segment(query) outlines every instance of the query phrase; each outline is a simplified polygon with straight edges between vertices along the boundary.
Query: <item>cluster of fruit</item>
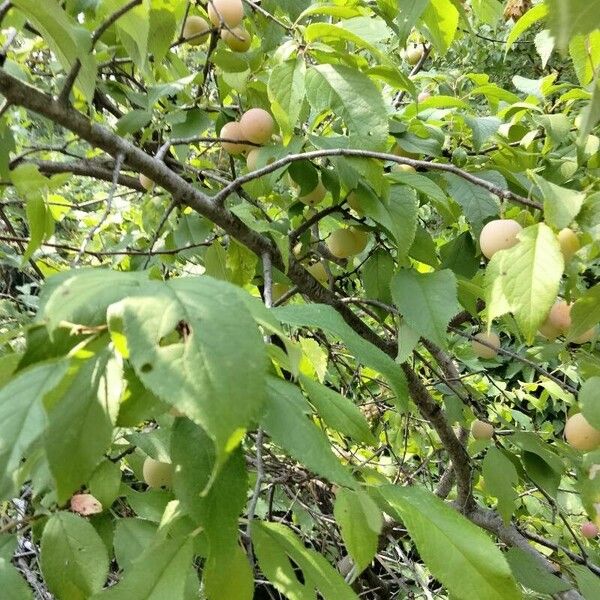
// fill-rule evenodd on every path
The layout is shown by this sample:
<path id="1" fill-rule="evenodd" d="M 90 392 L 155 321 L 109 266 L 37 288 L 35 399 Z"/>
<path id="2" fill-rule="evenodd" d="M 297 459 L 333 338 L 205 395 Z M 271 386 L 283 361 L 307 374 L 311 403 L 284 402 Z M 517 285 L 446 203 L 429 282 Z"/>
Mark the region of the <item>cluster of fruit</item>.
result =
<path id="1" fill-rule="evenodd" d="M 207 11 L 209 19 L 214 27 L 220 29 L 222 41 L 232 50 L 236 52 L 245 52 L 251 47 L 251 37 L 247 30 L 241 26 L 244 15 L 244 8 L 241 0 L 209 0 Z M 201 45 L 206 41 L 212 29 L 208 22 L 203 17 L 196 15 L 189 15 L 185 22 L 182 34 L 183 40 L 192 45 Z"/>

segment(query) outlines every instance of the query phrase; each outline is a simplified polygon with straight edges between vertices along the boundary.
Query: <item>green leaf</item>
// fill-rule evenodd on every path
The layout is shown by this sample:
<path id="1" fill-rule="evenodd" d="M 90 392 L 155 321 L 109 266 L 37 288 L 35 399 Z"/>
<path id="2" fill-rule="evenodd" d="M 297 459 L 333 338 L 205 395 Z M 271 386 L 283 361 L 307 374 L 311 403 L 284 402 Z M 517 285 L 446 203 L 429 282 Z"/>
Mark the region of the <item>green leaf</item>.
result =
<path id="1" fill-rule="evenodd" d="M 446 202 L 446 195 L 442 189 L 428 177 L 418 173 L 410 172 L 398 172 L 392 171 L 389 175 L 391 179 L 400 184 L 414 188 L 418 192 L 432 199 L 442 203 Z"/>
<path id="2" fill-rule="evenodd" d="M 600 119 L 600 78 L 596 75 L 592 87 L 592 98 L 582 113 L 582 122 L 580 128 L 578 139 L 578 144 L 583 144 L 589 134 L 598 122 Z"/>
<path id="3" fill-rule="evenodd" d="M 214 440 L 217 451 L 216 470 L 239 443 L 248 425 L 257 416 L 263 401 L 267 362 L 263 340 L 252 317 L 238 295 L 238 287 L 206 277 L 176 279 L 165 282 L 149 282 L 144 289 L 111 307 L 109 322 L 111 331 L 124 334 L 132 363 L 140 380 L 162 400 L 177 409 L 200 425 Z"/>
<path id="4" fill-rule="evenodd" d="M 552 305 L 556 299 L 564 266 L 564 260 L 556 236 L 547 225 L 541 223 L 528 227 L 518 234 L 520 242 L 509 249 L 496 252 L 488 264 L 485 276 L 485 293 L 489 322 L 508 312 L 512 312 L 522 333 L 530 344 L 539 327 L 544 321 Z"/>
<path id="5" fill-rule="evenodd" d="M 509 564 L 514 575 L 520 584 L 529 589 L 544 594 L 556 594 L 573 588 L 569 583 L 548 572 L 544 565 L 531 554 L 517 547 L 512 547 L 505 554 L 506 559 Z"/>
<path id="6" fill-rule="evenodd" d="M 301 375 L 300 381 L 316 411 L 323 419 L 327 425 L 348 436 L 360 443 L 375 445 L 376 441 L 364 416 L 355 404 L 349 399 L 332 389 L 309 377 Z"/>
<path id="7" fill-rule="evenodd" d="M 497 509 L 506 524 L 510 522 L 514 510 L 516 495 L 515 487 L 518 482 L 518 476 L 515 466 L 505 454 L 493 446 L 488 449 L 482 467 L 486 490 L 498 499 Z"/>
<path id="8" fill-rule="evenodd" d="M 2 589 L 2 594 L 3 600 L 33 600 L 33 596 L 31 590 L 17 569 L 11 563 L 9 558 L 0 557 L 0 589 Z"/>
<path id="9" fill-rule="evenodd" d="M 132 134 L 146 127 L 150 122 L 152 118 L 152 112 L 148 110 L 136 109 L 126 114 L 117 121 L 116 126 L 117 133 L 120 135 Z"/>
<path id="10" fill-rule="evenodd" d="M 381 150 L 385 148 L 388 131 L 388 122 L 386 110 L 381 93 L 372 81 L 361 72 L 343 65 L 322 64 L 310 67 L 306 75 L 306 92 L 309 102 L 316 112 L 329 111 L 343 119 L 348 128 L 348 146 L 371 150 Z"/>
<path id="11" fill-rule="evenodd" d="M 430 0 L 415 0 L 410 2 L 397 2 L 397 14 L 396 21 L 398 25 L 398 36 L 400 45 L 404 45 L 409 34 L 427 6 Z"/>
<path id="12" fill-rule="evenodd" d="M 451 0 L 430 0 L 422 16 L 422 21 L 428 32 L 431 42 L 438 53 L 445 54 L 454 39 L 457 31 L 459 18 L 459 12 Z"/>
<path id="13" fill-rule="evenodd" d="M 150 20 L 148 39 L 148 52 L 153 55 L 154 60 L 156 64 L 160 64 L 166 55 L 170 47 L 171 42 L 176 34 L 177 24 L 175 17 L 172 11 L 163 9 L 156 10 L 152 9 L 149 14 Z"/>
<path id="14" fill-rule="evenodd" d="M 575 575 L 578 587 L 586 600 L 593 600 L 599 597 L 600 593 L 600 578 L 590 570 L 584 566 L 572 564 L 568 567 Z"/>
<path id="15" fill-rule="evenodd" d="M 131 563 L 138 559 L 139 557 L 153 541 L 156 535 L 158 528 L 157 524 L 144 519 L 131 517 L 129 518 L 121 518 L 116 521 L 113 543 L 115 556 L 120 569 L 128 570 Z"/>
<path id="16" fill-rule="evenodd" d="M 476 235 L 480 232 L 485 222 L 491 217 L 495 217 L 499 211 L 499 204 L 497 198 L 483 188 L 475 185 L 453 174 L 448 173 L 443 175 L 448 183 L 448 193 L 461 207 L 466 218 L 473 228 Z"/>
<path id="17" fill-rule="evenodd" d="M 52 334 L 62 321 L 93 327 L 106 324 L 106 313 L 108 306 L 133 293 L 147 282 L 147 274 L 141 273 L 112 271 L 104 269 L 83 269 L 75 271 L 68 271 L 52 277 L 46 281 L 40 302 L 40 319 L 46 322 L 49 332 Z"/>
<path id="18" fill-rule="evenodd" d="M 333 307 L 319 304 L 293 305 L 278 308 L 273 311 L 276 317 L 283 322 L 298 327 L 317 327 L 338 337 L 344 342 L 353 356 L 359 361 L 379 372 L 387 379 L 396 397 L 394 402 L 401 407 L 406 407 L 408 402 L 408 389 L 406 380 L 403 373 L 394 360 L 377 347 L 365 340 L 352 330 L 337 311 Z"/>
<path id="19" fill-rule="evenodd" d="M 287 527 L 278 523 L 256 522 L 252 529 L 252 540 L 261 570 L 278 591 L 291 600 L 315 600 L 315 588 L 325 600 L 357 600 L 357 596 L 338 573 L 321 554 L 305 546 Z M 302 571 L 304 584 L 298 579 L 290 560 Z"/>
<path id="20" fill-rule="evenodd" d="M 48 426 L 45 438 L 45 447 L 51 472 L 56 482 L 56 490 L 59 504 L 63 503 L 83 484 L 87 481 L 109 447 L 111 442 L 123 387 L 122 367 L 109 350 L 103 350 L 94 357 L 82 363 L 73 362 L 69 375 L 57 390 L 47 396 L 44 402 L 48 420 Z"/>
<path id="21" fill-rule="evenodd" d="M 265 430 L 275 443 L 285 450 L 291 456 L 303 464 L 309 469 L 333 482 L 350 487 L 355 487 L 356 483 L 350 473 L 339 461 L 332 452 L 329 440 L 323 431 L 318 428 L 307 416 L 311 411 L 304 397 L 297 386 L 274 377 L 270 377 L 268 384 L 268 400 L 261 423 Z"/>
<path id="22" fill-rule="evenodd" d="M 585 194 L 580 192 L 559 186 L 550 182 L 535 174 L 532 174 L 532 178 L 539 188 L 544 199 L 544 214 L 547 222 L 552 226 L 558 229 L 568 227 L 578 214 L 582 206 L 585 199 Z"/>
<path id="23" fill-rule="evenodd" d="M 598 284 L 587 290 L 574 304 L 570 312 L 571 318 L 571 326 L 567 340 L 571 340 L 583 334 L 600 323 L 600 284 Z"/>
<path id="24" fill-rule="evenodd" d="M 42 433 L 46 424 L 46 418 L 42 403 L 44 396 L 59 384 L 66 373 L 68 365 L 66 360 L 38 364 L 21 372 L 0 390 L 0 498 L 7 498 L 14 490 L 13 477 L 24 455 L 32 444 Z"/>
<path id="25" fill-rule="evenodd" d="M 394 260 L 388 252 L 382 249 L 374 251 L 364 265 L 361 272 L 366 297 L 372 299 L 379 300 L 387 304 L 391 304 L 391 297 L 390 284 L 395 268 Z"/>
<path id="26" fill-rule="evenodd" d="M 464 117 L 467 125 L 471 128 L 473 135 L 473 146 L 476 151 L 479 151 L 483 145 L 489 138 L 495 134 L 502 123 L 502 120 L 496 117 L 472 117 L 467 115 Z M 460 178 L 462 182 L 467 183 L 464 179 Z"/>
<path id="27" fill-rule="evenodd" d="M 207 559 L 203 575 L 204 583 L 208 600 L 251 600 L 254 596 L 254 575 L 249 563 L 247 555 L 237 542 L 235 546 L 218 547 Z"/>
<path id="28" fill-rule="evenodd" d="M 77 59 L 82 64 L 76 83 L 88 102 L 92 100 L 95 88 L 97 70 L 93 55 L 90 51 L 91 45 L 91 36 L 87 30 L 75 26 L 57 2 L 40 2 L 36 0 L 15 0 L 12 4 L 24 12 L 27 17 L 56 55 L 67 73 L 71 70 Z"/>
<path id="29" fill-rule="evenodd" d="M 288 144 L 293 134 L 295 126 L 299 118 L 305 96 L 305 88 L 306 66 L 305 61 L 299 57 L 297 59 L 284 62 L 274 67 L 269 77 L 268 92 L 272 112 L 281 130 L 284 144 Z"/>
<path id="30" fill-rule="evenodd" d="M 105 510 L 109 509 L 118 496 L 121 484 L 121 468 L 119 463 L 108 460 L 103 460 L 94 471 L 89 481 L 89 491 L 102 505 Z"/>
<path id="31" fill-rule="evenodd" d="M 58 512 L 51 516 L 44 528 L 41 543 L 41 567 L 44 579 L 50 591 L 58 597 L 73 600 L 86 600 L 103 587 L 109 570 L 109 557 L 103 542 L 94 528 L 86 519 L 68 512 Z"/>
<path id="32" fill-rule="evenodd" d="M 369 564 L 377 552 L 378 540 L 383 523 L 381 511 L 368 494 L 362 491 L 354 491 L 340 488 L 336 494 L 336 498 L 334 506 L 334 516 L 340 526 L 342 537 L 350 555 L 357 566 L 357 574 L 361 573 Z"/>
<path id="33" fill-rule="evenodd" d="M 545 0 L 548 7 L 548 22 L 553 35 L 556 40 L 557 47 L 561 49 L 566 49 L 571 38 L 575 35 L 581 33 L 588 33 L 596 29 L 600 28 L 600 0 Z"/>
<path id="34" fill-rule="evenodd" d="M 544 18 L 548 12 L 548 7 L 545 3 L 540 3 L 528 10 L 515 24 L 512 28 L 506 40 L 506 53 L 510 49 L 516 40 L 523 35 L 523 33 L 536 23 Z"/>
<path id="35" fill-rule="evenodd" d="M 432 273 L 419 273 L 415 270 L 403 269 L 394 276 L 391 283 L 391 289 L 394 302 L 407 323 L 416 333 L 432 341 L 441 347 L 447 347 L 447 329 L 450 319 L 461 311 L 457 299 L 456 277 L 449 269 Z"/>
<path id="36" fill-rule="evenodd" d="M 151 545 L 130 564 L 118 584 L 93 596 L 91 600 L 163 600 L 167 598 L 171 600 L 185 600 L 184 594 L 187 574 L 192 561 L 193 553 L 193 540 L 177 537 L 163 540 L 159 536 Z"/>
<path id="37" fill-rule="evenodd" d="M 500 551 L 483 531 L 424 488 L 386 485 L 375 489 L 386 505 L 385 511 L 403 522 L 416 546 L 421 557 L 434 576 L 457 598 L 484 598 L 488 600 L 516 600 L 522 597 L 505 559 Z"/>
<path id="38" fill-rule="evenodd" d="M 461 234 L 440 247 L 440 254 L 442 261 L 442 267 L 452 270 L 455 274 L 470 279 L 476 274 L 479 268 L 480 261 L 476 251 L 476 247 L 470 232 L 466 231 Z"/>
<path id="39" fill-rule="evenodd" d="M 598 393 L 600 382 L 600 377 L 591 377 L 584 382 L 579 392 L 578 400 L 582 410 L 583 415 L 592 426 L 597 429 L 600 429 L 600 402 L 598 402 Z"/>

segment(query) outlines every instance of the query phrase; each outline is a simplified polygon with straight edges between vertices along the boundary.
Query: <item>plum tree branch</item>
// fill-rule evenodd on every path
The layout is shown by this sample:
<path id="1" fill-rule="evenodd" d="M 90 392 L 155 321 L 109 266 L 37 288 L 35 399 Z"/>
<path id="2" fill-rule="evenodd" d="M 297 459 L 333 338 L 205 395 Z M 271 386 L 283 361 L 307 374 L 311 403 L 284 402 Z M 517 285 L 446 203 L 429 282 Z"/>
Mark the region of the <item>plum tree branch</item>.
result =
<path id="1" fill-rule="evenodd" d="M 515 202 L 532 208 L 542 210 L 542 204 L 500 187 L 488 181 L 461 169 L 452 164 L 442 163 L 437 163 L 397 156 L 390 153 L 380 152 L 358 149 L 334 148 L 288 155 L 252 172 L 239 176 L 214 196 L 214 202 L 222 206 L 228 197 L 234 192 L 241 188 L 244 184 L 274 172 L 283 167 L 296 161 L 342 156 L 360 158 L 371 158 L 411 166 L 416 169 L 440 171 L 454 174 L 477 186 L 484 188 L 501 199 Z"/>

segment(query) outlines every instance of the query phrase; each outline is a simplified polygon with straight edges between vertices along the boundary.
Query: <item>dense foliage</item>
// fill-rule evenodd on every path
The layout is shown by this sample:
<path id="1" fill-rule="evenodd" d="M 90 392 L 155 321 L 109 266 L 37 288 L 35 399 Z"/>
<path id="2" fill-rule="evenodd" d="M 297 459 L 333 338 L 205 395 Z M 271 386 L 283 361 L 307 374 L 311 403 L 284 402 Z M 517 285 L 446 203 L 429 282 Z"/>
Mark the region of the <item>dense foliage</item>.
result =
<path id="1" fill-rule="evenodd" d="M 600 0 L 98 0 L 3 0 L 0 11 L 0 596 L 13 599 L 182 600 L 447 598 L 451 599 L 600 598 L 600 354 L 598 350 L 600 311 Z"/>

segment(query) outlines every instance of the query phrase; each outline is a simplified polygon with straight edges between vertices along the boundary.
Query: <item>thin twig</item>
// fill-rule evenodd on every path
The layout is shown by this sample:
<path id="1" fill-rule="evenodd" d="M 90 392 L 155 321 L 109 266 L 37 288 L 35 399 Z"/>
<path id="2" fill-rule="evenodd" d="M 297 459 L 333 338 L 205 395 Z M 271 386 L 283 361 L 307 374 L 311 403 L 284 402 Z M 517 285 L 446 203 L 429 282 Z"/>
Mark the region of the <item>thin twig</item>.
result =
<path id="1" fill-rule="evenodd" d="M 72 268 L 78 265 L 85 251 L 87 246 L 91 241 L 96 233 L 101 227 L 110 215 L 112 208 L 112 201 L 117 188 L 121 169 L 125 157 L 123 153 L 119 153 L 116 158 L 114 168 L 111 188 L 107 197 L 105 210 L 102 216 L 98 222 L 90 231 L 82 243 L 79 251 L 71 264 Z"/>

